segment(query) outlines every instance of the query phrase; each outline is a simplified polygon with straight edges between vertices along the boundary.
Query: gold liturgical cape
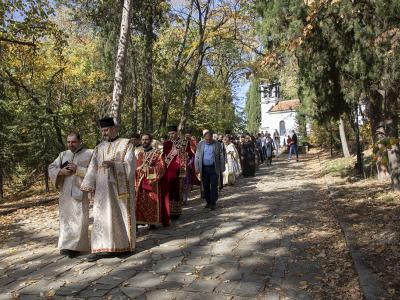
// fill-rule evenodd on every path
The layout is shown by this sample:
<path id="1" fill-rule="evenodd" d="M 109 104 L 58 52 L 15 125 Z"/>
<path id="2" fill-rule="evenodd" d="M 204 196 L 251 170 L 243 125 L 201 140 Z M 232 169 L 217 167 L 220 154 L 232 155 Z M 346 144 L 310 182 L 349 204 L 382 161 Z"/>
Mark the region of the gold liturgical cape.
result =
<path id="1" fill-rule="evenodd" d="M 58 245 L 59 249 L 63 249 L 79 251 L 88 251 L 90 248 L 88 232 L 89 220 L 89 203 L 87 193 L 80 190 L 81 183 L 86 173 L 92 154 L 92 150 L 82 148 L 75 153 L 69 150 L 60 153 L 56 160 L 48 166 L 49 178 L 60 192 L 59 201 L 59 217 L 60 221 L 59 230 L 59 238 Z M 64 162 L 72 162 L 78 166 L 75 174 L 70 176 L 58 176 Z"/>
<path id="2" fill-rule="evenodd" d="M 92 253 L 105 252 L 119 252 L 132 251 L 135 247 L 136 231 L 134 194 L 135 158 L 133 145 L 126 139 L 119 138 L 111 142 L 102 141 L 95 149 L 88 170 L 81 187 L 81 190 L 94 192 L 93 217 L 93 224 L 91 241 Z M 102 167 L 103 161 L 113 161 L 113 166 L 109 168 Z"/>

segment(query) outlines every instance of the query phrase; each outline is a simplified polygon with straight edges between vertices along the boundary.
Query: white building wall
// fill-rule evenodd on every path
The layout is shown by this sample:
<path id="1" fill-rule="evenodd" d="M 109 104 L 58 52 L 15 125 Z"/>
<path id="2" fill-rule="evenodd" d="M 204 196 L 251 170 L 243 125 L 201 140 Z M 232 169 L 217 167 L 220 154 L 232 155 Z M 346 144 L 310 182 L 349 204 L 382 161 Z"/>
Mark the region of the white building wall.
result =
<path id="1" fill-rule="evenodd" d="M 276 128 L 281 135 L 280 137 L 281 139 L 281 144 L 283 144 L 286 137 L 292 130 L 296 130 L 297 125 L 296 122 L 296 112 L 292 111 L 282 112 L 263 112 L 262 108 L 262 125 L 259 131 L 267 132 L 273 135 Z M 285 127 L 286 131 L 284 135 L 281 134 L 280 129 L 280 124 L 281 120 L 285 122 Z"/>

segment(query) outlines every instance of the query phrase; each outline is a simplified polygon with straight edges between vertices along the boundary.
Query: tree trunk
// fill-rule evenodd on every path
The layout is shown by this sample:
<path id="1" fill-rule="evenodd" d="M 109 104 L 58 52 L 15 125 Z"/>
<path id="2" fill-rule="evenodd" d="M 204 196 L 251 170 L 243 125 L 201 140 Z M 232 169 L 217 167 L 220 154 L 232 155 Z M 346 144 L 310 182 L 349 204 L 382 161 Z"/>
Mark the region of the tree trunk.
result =
<path id="1" fill-rule="evenodd" d="M 47 161 L 45 159 L 44 162 L 44 169 L 43 171 L 44 175 L 45 191 L 47 193 L 51 192 L 50 191 L 49 183 L 49 179 L 48 170 L 46 166 L 48 165 Z"/>
<path id="2" fill-rule="evenodd" d="M 379 180 L 387 180 L 390 176 L 387 160 L 387 152 L 384 145 L 380 142 L 385 138 L 386 134 L 383 112 L 383 97 L 379 92 L 375 91 L 371 91 L 371 95 L 367 102 L 367 112 L 369 120 L 370 120 L 371 134 L 375 149 L 374 153 L 376 160 L 376 167 L 377 175 Z"/>
<path id="3" fill-rule="evenodd" d="M 124 85 L 124 74 L 127 50 L 129 42 L 129 35 L 131 16 L 130 18 L 132 7 L 132 0 L 124 0 L 124 4 L 123 6 L 119 40 L 117 54 L 117 58 L 115 70 L 114 80 L 113 97 L 111 105 L 111 114 L 115 121 L 117 125 L 120 123 L 120 119 L 122 104 Z"/>
<path id="4" fill-rule="evenodd" d="M 0 202 L 1 204 L 4 200 L 4 186 L 3 171 L 1 165 L 0 168 Z"/>
<path id="5" fill-rule="evenodd" d="M 333 146 L 334 148 L 333 143 L 333 134 L 332 129 L 333 128 L 330 128 L 329 132 L 330 132 L 330 156 L 333 157 Z M 331 127 L 332 127 L 332 125 L 331 123 L 330 126 Z"/>
<path id="6" fill-rule="evenodd" d="M 197 8 L 199 32 L 199 43 L 197 49 L 197 54 L 198 56 L 196 66 L 191 78 L 190 83 L 186 85 L 185 90 L 185 94 L 183 104 L 183 109 L 179 125 L 179 130 L 181 131 L 185 129 L 193 108 L 195 104 L 196 90 L 198 78 L 202 67 L 206 49 L 205 48 L 205 32 L 209 15 L 209 11 L 211 4 L 211 0 L 207 0 L 203 10 L 200 1 L 196 1 L 195 4 L 196 8 Z"/>
<path id="7" fill-rule="evenodd" d="M 190 0 L 189 12 L 186 18 L 185 27 L 185 32 L 181 43 L 179 49 L 178 54 L 175 60 L 174 67 L 172 74 L 173 76 L 172 81 L 168 76 L 168 86 L 179 84 L 177 81 L 178 75 L 184 71 L 184 67 L 181 66 L 182 59 L 189 33 L 189 29 L 191 22 L 194 0 Z M 166 88 L 165 90 L 162 105 L 161 116 L 159 126 L 159 130 L 167 126 L 168 116 L 170 104 L 171 95 Z"/>
<path id="8" fill-rule="evenodd" d="M 387 94 L 385 101 L 385 118 L 386 116 L 385 124 L 387 136 L 389 138 L 388 155 L 389 165 L 391 174 L 392 188 L 396 191 L 400 191 L 400 151 L 398 137 L 398 118 L 397 99 L 397 95 L 394 91 L 390 90 Z"/>
<path id="9" fill-rule="evenodd" d="M 183 110 L 180 121 L 179 126 L 179 130 L 181 131 L 185 129 L 187 125 L 187 123 L 190 117 L 192 108 L 193 108 L 191 104 L 193 103 L 194 105 L 194 98 L 196 94 L 196 89 L 198 78 L 199 77 L 203 62 L 204 56 L 204 54 L 201 50 L 201 53 L 199 53 L 199 57 L 198 59 L 196 68 L 192 76 L 190 83 L 186 86 L 185 91 L 185 95 L 184 99 Z"/>
<path id="10" fill-rule="evenodd" d="M 350 154 L 348 146 L 346 137 L 345 132 L 344 122 L 342 117 L 340 117 L 339 122 L 339 130 L 341 142 L 343 154 L 345 158 L 351 157 L 350 156 Z"/>
<path id="11" fill-rule="evenodd" d="M 133 78 L 132 101 L 132 117 L 131 115 L 132 121 L 132 132 L 134 133 L 138 133 L 138 85 L 138 81 L 136 65 L 136 60 L 134 57 L 133 68 Z"/>
<path id="12" fill-rule="evenodd" d="M 154 6 L 153 1 L 149 1 L 146 14 L 145 49 L 144 89 L 143 97 L 144 97 L 143 104 L 144 102 L 144 115 L 145 119 L 144 126 L 144 131 L 151 133 L 153 130 L 153 98 L 152 100 L 153 92 L 153 44 L 154 40 L 153 25 L 153 20 Z"/>
<path id="13" fill-rule="evenodd" d="M 359 175 L 363 175 L 364 173 L 363 154 L 362 146 L 361 144 L 359 127 L 358 114 L 358 104 L 355 109 L 355 131 L 357 150 L 357 172 Z"/>
<path id="14" fill-rule="evenodd" d="M 169 97 L 165 92 L 164 94 L 162 104 L 161 116 L 160 117 L 159 130 L 166 127 L 168 118 L 169 104 Z"/>

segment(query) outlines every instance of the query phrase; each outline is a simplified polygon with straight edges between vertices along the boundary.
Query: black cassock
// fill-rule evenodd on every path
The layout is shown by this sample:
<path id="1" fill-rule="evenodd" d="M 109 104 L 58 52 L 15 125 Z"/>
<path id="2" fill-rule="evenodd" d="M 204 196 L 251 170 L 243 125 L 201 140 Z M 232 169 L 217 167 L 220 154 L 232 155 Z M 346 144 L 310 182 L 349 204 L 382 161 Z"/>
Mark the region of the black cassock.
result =
<path id="1" fill-rule="evenodd" d="M 240 144 L 239 151 L 242 169 L 242 173 L 244 177 L 246 177 L 255 176 L 255 172 L 256 166 L 255 167 L 256 157 L 256 150 L 255 146 L 253 142 L 246 142 Z"/>

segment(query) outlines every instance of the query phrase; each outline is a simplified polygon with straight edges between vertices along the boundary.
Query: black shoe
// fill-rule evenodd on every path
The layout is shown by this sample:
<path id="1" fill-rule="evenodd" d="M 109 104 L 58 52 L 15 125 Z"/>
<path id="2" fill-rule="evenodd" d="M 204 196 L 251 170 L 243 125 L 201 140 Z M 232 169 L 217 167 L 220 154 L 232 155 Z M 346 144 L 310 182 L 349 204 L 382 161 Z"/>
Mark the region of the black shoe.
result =
<path id="1" fill-rule="evenodd" d="M 60 251 L 60 255 L 68 256 L 69 254 L 69 250 L 67 249 L 61 249 Z"/>
<path id="2" fill-rule="evenodd" d="M 102 258 L 102 256 L 96 253 L 94 253 L 90 254 L 87 258 L 87 261 L 90 262 L 94 262 Z"/>
<path id="3" fill-rule="evenodd" d="M 68 257 L 70 258 L 74 258 L 79 256 L 80 254 L 80 252 L 75 250 L 68 250 L 69 254 L 68 252 Z"/>
<path id="4" fill-rule="evenodd" d="M 210 208 L 212 211 L 216 210 L 216 204 L 214 204 L 210 206 Z"/>
<path id="5" fill-rule="evenodd" d="M 87 257 L 87 261 L 92 262 L 96 261 L 103 258 L 109 258 L 113 256 L 113 253 L 109 252 L 101 252 L 97 253 L 93 253 L 91 254 Z"/>
<path id="6" fill-rule="evenodd" d="M 205 207 L 206 208 L 211 208 L 211 204 L 207 203 Z"/>

